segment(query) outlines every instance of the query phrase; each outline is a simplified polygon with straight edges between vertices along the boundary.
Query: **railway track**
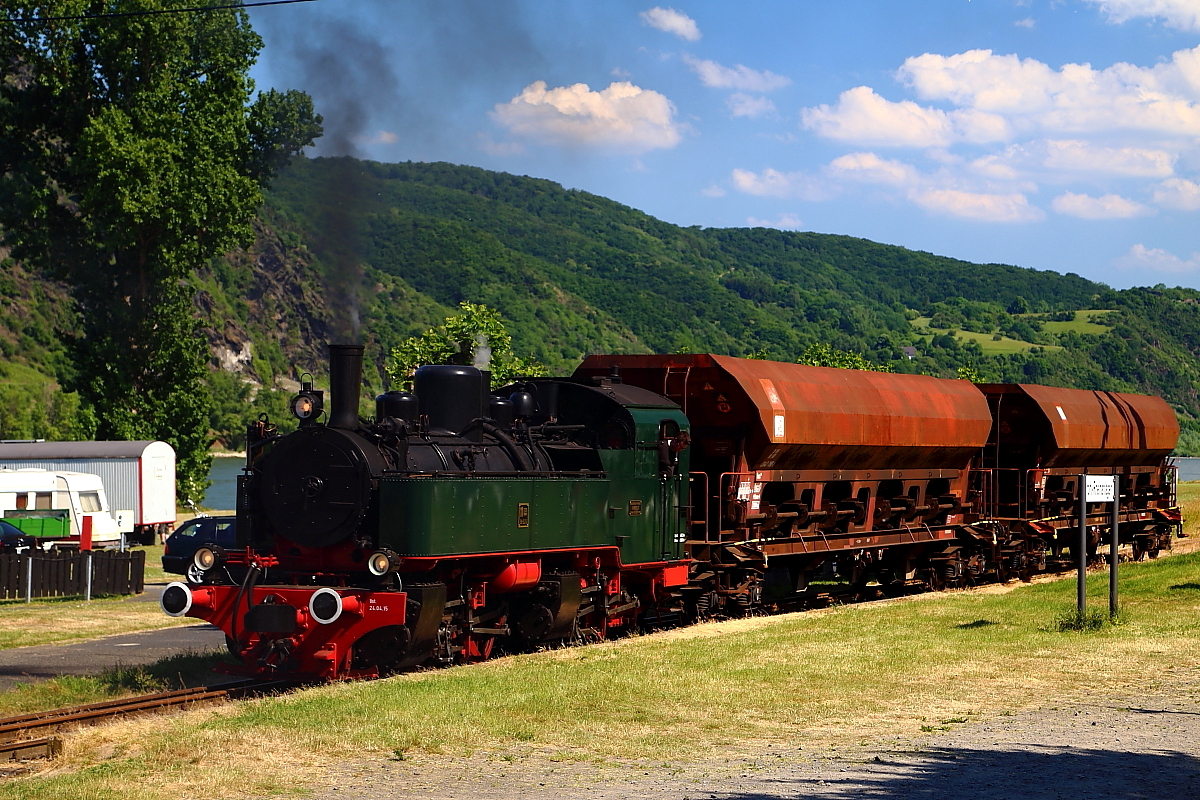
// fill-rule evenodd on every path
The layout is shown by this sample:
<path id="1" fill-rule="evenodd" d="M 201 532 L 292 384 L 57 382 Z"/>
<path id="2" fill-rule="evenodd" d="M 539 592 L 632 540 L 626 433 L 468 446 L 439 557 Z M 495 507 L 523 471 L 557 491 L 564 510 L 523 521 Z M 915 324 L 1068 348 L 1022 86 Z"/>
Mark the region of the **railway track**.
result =
<path id="1" fill-rule="evenodd" d="M 297 685 L 295 681 L 244 680 L 212 687 L 201 687 L 162 692 L 20 715 L 0 719 L 0 762 L 52 757 L 61 751 L 61 740 L 54 736 L 46 735 L 65 727 L 84 726 L 119 717 L 162 712 L 208 702 L 279 692 Z"/>
<path id="2" fill-rule="evenodd" d="M 40 758 L 49 758 L 61 751 L 61 739 L 48 735 L 62 728 L 88 725 L 119 717 L 167 711 L 207 702 L 280 692 L 301 685 L 296 681 L 246 679 L 211 687 L 201 687 L 163 692 L 26 714 L 0 719 L 0 763 Z M 799 611 L 838 605 L 869 602 L 889 598 L 880 586 L 855 587 L 843 584 L 815 592 L 799 601 L 783 604 L 776 612 Z M 1074 575 L 1074 568 L 1062 561 L 1043 572 L 1040 576 L 1061 579 Z M 928 588 L 913 581 L 891 597 L 927 593 Z M 675 627 L 669 623 L 658 625 L 648 620 L 650 629 Z M 1200 547 L 1189 542 L 1180 550 L 1189 552 Z"/>

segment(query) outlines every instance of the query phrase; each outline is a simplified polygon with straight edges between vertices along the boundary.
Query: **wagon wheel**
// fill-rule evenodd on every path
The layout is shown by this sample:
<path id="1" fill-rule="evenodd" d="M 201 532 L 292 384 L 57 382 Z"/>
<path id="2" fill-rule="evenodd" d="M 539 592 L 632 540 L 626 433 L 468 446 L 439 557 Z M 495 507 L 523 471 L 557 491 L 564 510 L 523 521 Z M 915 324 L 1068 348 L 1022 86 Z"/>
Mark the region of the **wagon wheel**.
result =
<path id="1" fill-rule="evenodd" d="M 956 553 L 943 563 L 941 570 L 944 578 L 945 586 L 951 588 L 960 588 L 965 585 L 967 581 L 966 566 L 965 560 L 957 553 Z"/>
<path id="2" fill-rule="evenodd" d="M 1131 546 L 1132 552 L 1131 557 L 1133 561 L 1140 561 L 1145 558 L 1147 550 L 1144 539 L 1141 537 L 1136 537 L 1133 541 Z"/>
<path id="3" fill-rule="evenodd" d="M 925 571 L 926 583 L 931 591 L 942 591 L 947 588 L 943 572 L 940 564 L 931 564 Z"/>
<path id="4" fill-rule="evenodd" d="M 905 592 L 906 586 L 906 582 L 902 574 L 898 574 L 895 570 L 881 570 L 877 573 L 876 577 L 885 596 L 890 597 L 895 597 L 902 596 Z"/>

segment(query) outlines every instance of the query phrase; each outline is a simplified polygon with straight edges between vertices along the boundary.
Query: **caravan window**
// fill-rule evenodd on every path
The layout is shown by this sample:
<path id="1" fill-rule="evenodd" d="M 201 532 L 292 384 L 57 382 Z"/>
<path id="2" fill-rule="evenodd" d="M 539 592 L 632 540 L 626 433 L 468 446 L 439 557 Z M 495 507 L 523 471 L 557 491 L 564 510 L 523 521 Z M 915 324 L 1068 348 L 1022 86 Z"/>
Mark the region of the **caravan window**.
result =
<path id="1" fill-rule="evenodd" d="M 50 510 L 52 507 L 52 493 L 48 492 L 38 492 L 35 496 L 35 510 Z"/>
<path id="2" fill-rule="evenodd" d="M 85 513 L 102 511 L 98 492 L 81 492 L 79 496 L 81 510 Z"/>
<path id="3" fill-rule="evenodd" d="M 19 510 L 23 510 L 28 508 L 28 493 L 18 493 L 16 496 L 16 503 L 15 508 Z"/>

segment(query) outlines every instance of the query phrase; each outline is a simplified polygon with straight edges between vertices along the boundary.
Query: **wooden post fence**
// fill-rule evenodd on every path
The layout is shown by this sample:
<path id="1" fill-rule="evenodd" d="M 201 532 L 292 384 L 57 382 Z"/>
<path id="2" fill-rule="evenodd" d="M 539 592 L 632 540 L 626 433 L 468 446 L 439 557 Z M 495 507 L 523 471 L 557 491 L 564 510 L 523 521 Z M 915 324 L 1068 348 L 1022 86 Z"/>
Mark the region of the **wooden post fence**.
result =
<path id="1" fill-rule="evenodd" d="M 142 593 L 144 586 L 145 550 L 122 552 L 100 551 L 80 552 L 58 551 L 43 552 L 39 551 L 0 554 L 0 599 L 27 599 L 52 597 L 122 595 Z"/>

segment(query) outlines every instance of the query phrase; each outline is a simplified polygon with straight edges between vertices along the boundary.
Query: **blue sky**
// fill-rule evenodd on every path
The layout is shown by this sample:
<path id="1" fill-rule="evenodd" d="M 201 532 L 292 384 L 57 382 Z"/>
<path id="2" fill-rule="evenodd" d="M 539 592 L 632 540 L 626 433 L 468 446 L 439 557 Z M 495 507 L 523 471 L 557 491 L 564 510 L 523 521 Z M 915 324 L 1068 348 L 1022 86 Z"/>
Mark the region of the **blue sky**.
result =
<path id="1" fill-rule="evenodd" d="M 851 235 L 984 263 L 995 262 L 1074 273 L 1118 287 L 1161 283 L 1200 287 L 1200 0 L 867 0 L 766 2 L 515 2 L 511 0 L 323 0 L 306 4 L 255 9 L 251 19 L 267 43 L 254 74 L 260 87 L 306 89 L 326 118 L 327 133 L 314 154 L 350 154 L 382 161 L 447 161 L 549 179 L 617 200 L 675 224 L 723 227 L 757 225 Z"/>

